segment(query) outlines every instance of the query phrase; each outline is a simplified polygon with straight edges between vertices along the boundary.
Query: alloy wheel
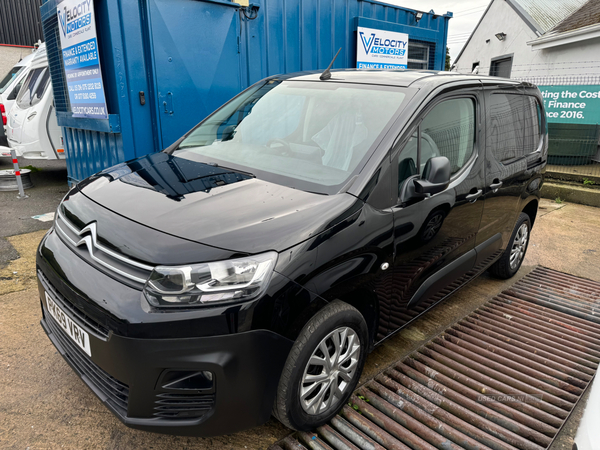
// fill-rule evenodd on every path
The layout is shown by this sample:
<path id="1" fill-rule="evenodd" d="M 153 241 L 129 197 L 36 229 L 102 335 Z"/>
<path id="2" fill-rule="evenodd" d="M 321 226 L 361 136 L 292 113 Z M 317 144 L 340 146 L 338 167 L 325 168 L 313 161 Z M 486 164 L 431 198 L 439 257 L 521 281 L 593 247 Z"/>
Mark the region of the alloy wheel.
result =
<path id="1" fill-rule="evenodd" d="M 344 397 L 356 374 L 358 362 L 360 355 L 360 341 L 358 335 L 351 327 L 340 327 L 331 332 L 321 341 L 312 354 L 304 371 L 300 386 L 300 402 L 304 411 L 311 415 L 321 414 L 337 406 L 340 400 Z"/>
<path id="2" fill-rule="evenodd" d="M 513 271 L 518 267 L 522 260 L 524 256 L 527 246 L 529 231 L 527 224 L 523 223 L 519 228 L 516 233 L 513 242 L 510 255 L 510 267 Z"/>

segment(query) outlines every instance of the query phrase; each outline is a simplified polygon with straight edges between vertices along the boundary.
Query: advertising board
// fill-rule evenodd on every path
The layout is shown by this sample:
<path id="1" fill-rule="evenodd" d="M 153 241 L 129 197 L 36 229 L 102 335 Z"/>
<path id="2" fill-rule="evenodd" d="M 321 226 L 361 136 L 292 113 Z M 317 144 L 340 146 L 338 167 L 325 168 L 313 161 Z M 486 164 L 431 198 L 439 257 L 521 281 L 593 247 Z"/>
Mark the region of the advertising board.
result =
<path id="1" fill-rule="evenodd" d="M 74 117 L 101 119 L 107 119 L 108 115 L 101 72 L 97 41 L 93 0 L 64 0 L 57 7 L 60 39 L 62 51 L 64 69 L 66 78 L 71 109 Z"/>
<path id="2" fill-rule="evenodd" d="M 407 68 L 408 58 L 408 34 L 361 27 L 357 27 L 357 68 L 364 69 L 394 69 Z"/>
<path id="3" fill-rule="evenodd" d="M 547 117 L 549 123 L 593 124 L 600 124 L 600 85 L 573 85 L 567 86 L 561 85 L 559 86 L 538 86 L 542 94 Z"/>

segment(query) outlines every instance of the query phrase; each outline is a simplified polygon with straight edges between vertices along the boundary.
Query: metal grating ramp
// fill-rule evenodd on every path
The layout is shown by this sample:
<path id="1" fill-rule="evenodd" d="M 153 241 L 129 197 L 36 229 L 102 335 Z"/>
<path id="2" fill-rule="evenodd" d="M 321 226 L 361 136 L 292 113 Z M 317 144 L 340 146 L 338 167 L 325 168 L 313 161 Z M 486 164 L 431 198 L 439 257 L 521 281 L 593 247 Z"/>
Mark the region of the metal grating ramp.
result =
<path id="1" fill-rule="evenodd" d="M 539 266 L 519 281 L 403 360 L 396 363 L 356 391 L 349 402 L 331 422 L 312 433 L 298 432 L 271 446 L 268 450 L 319 449 L 392 449 L 405 450 L 450 449 L 539 450 L 548 448 L 592 379 L 600 361 L 600 284 Z"/>

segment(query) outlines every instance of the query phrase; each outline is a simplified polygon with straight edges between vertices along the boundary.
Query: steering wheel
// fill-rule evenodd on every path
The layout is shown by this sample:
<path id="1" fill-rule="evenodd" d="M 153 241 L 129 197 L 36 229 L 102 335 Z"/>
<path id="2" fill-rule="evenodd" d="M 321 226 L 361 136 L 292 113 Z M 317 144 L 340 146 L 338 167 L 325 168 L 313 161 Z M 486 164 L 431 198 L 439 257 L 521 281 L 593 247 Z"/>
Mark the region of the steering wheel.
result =
<path id="1" fill-rule="evenodd" d="M 291 152 L 291 148 L 289 143 L 282 139 L 276 138 L 268 141 L 266 145 L 269 148 L 275 150 L 279 149 L 279 154 L 283 156 L 284 156 Z M 277 146 L 273 146 L 273 144 L 280 144 Z"/>

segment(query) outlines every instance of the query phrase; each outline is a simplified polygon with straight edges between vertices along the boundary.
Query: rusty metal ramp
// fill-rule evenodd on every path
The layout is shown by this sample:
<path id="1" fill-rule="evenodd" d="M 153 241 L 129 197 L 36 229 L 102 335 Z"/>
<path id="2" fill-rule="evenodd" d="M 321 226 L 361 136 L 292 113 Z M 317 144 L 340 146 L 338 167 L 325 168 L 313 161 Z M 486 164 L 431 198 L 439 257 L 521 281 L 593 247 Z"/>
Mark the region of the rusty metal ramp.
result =
<path id="1" fill-rule="evenodd" d="M 539 266 L 522 279 L 406 358 L 396 363 L 356 391 L 350 401 L 331 422 L 312 433 L 299 432 L 271 446 L 269 450 L 314 449 L 452 449 L 539 450 L 548 448 L 592 379 L 600 361 L 600 284 Z"/>

